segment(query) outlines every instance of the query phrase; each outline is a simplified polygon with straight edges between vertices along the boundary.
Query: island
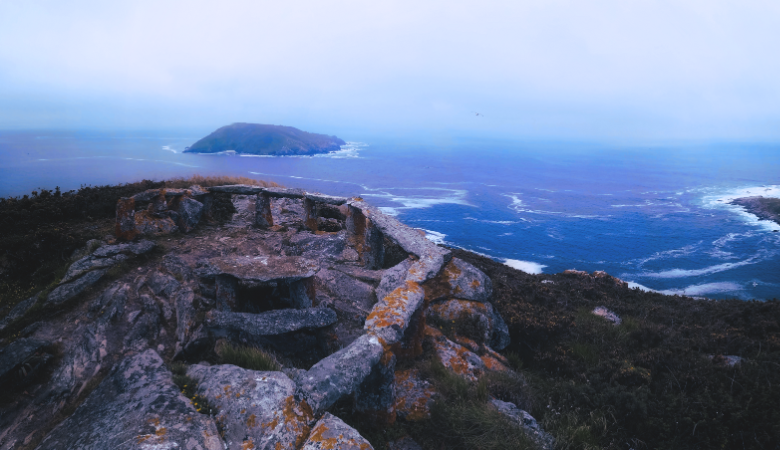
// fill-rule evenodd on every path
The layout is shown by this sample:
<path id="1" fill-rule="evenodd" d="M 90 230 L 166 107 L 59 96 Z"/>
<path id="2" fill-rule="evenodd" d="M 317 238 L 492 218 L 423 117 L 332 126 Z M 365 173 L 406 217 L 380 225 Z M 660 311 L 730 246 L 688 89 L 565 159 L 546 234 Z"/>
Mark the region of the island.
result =
<path id="1" fill-rule="evenodd" d="M 741 206 L 748 212 L 760 218 L 758 219 L 773 221 L 780 225 L 780 198 L 775 198 L 757 196 L 753 197 L 745 197 L 732 200 L 728 203 Z"/>
<path id="2" fill-rule="evenodd" d="M 280 156 L 287 155 L 310 155 L 327 153 L 339 150 L 346 142 L 337 137 L 306 132 L 290 126 L 255 124 L 247 123 L 236 123 L 220 128 L 203 138 L 185 150 L 185 153 L 217 153 Z"/>

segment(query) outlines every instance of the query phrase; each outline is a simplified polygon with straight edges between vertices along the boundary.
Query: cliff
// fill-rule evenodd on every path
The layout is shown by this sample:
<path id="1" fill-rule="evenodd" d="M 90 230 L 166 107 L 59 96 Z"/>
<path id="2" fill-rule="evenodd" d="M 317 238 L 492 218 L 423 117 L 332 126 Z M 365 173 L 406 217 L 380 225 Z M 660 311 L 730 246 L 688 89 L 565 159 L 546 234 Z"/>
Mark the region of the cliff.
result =
<path id="1" fill-rule="evenodd" d="M 345 142 L 337 137 L 305 132 L 293 127 L 285 126 L 242 123 L 237 123 L 222 127 L 190 146 L 185 152 L 194 153 L 218 153 L 232 150 L 239 154 L 264 155 L 312 155 L 337 151 Z"/>

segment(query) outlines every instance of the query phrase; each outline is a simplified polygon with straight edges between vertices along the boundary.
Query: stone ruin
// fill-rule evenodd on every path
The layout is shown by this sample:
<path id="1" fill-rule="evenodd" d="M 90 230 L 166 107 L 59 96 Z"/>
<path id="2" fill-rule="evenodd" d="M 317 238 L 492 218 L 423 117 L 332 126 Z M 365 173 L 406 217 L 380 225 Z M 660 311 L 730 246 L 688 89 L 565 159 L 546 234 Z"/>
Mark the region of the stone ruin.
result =
<path id="1" fill-rule="evenodd" d="M 498 351 L 510 344 L 507 326 L 489 301 L 492 293 L 491 280 L 479 270 L 426 239 L 423 232 L 408 227 L 363 201 L 289 189 L 234 185 L 221 187 L 152 190 L 118 200 L 115 237 L 124 243 L 94 242 L 78 255 L 57 288 L 22 302 L 0 322 L 0 331 L 36 307 L 59 308 L 56 317 L 27 326 L 11 343 L 0 342 L 0 382 L 27 391 L 10 403 L 0 404 L 0 449 L 10 449 L 39 439 L 38 449 L 93 448 L 279 449 L 373 448 L 359 433 L 327 411 L 338 402 L 350 398 L 356 411 L 380 424 L 427 418 L 435 391 L 414 369 L 396 370 L 398 361 L 419 357 L 425 344 L 449 370 L 471 381 L 487 371 L 510 371 L 506 359 Z M 274 352 L 284 364 L 281 372 L 253 371 L 230 365 L 211 365 L 205 361 L 224 342 L 255 346 Z M 190 400 L 180 393 L 163 361 L 189 361 L 188 376 L 197 381 L 197 392 L 217 409 L 212 415 L 200 414 Z M 493 399 L 496 409 L 521 426 L 546 449 L 552 441 L 528 414 L 512 404 Z M 231 194 L 238 211 L 231 222 L 220 227 L 208 221 L 214 194 Z M 308 370 L 295 368 L 289 361 L 313 363 Z M 111 269 L 124 267 L 125 272 L 108 280 Z M 461 327 L 470 333 L 452 334 L 444 331 Z M 79 406 L 65 414 L 68 405 Z"/>

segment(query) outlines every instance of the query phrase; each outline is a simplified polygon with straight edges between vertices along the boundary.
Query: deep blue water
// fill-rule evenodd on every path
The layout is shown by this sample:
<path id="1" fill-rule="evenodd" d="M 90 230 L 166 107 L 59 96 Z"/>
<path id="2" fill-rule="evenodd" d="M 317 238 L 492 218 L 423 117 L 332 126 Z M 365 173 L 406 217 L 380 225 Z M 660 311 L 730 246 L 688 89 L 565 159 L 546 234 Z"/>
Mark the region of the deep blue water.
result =
<path id="1" fill-rule="evenodd" d="M 493 257 L 530 272 L 552 273 L 574 268 L 588 271 L 601 270 L 644 287 L 660 291 L 715 298 L 780 298 L 780 231 L 778 224 L 760 220 L 723 200 L 748 195 L 780 196 L 780 145 L 625 146 L 569 143 L 530 143 L 489 140 L 396 140 L 362 137 L 337 154 L 317 157 L 250 157 L 182 154 L 182 150 L 206 133 L 106 133 L 0 132 L 0 196 L 21 195 L 40 187 L 74 189 L 85 183 L 94 185 L 192 175 L 227 174 L 249 176 L 331 194 L 361 196 L 410 225 L 427 230 L 430 237 Z"/>

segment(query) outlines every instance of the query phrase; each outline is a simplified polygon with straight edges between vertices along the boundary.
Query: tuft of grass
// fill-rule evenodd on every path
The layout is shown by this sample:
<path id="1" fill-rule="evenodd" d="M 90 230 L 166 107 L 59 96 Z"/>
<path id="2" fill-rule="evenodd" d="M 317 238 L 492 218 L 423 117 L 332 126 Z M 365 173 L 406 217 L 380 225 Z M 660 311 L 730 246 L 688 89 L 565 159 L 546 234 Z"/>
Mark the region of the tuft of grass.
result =
<path id="1" fill-rule="evenodd" d="M 610 433 L 610 429 L 615 423 L 614 417 L 609 417 L 599 411 L 584 412 L 579 410 L 568 410 L 563 412 L 550 409 L 541 422 L 543 428 L 547 430 L 553 430 L 557 450 L 599 450 L 603 448 L 601 443 Z M 639 448 L 639 442 L 635 442 L 633 448 Z"/>
<path id="2" fill-rule="evenodd" d="M 188 178 L 174 178 L 163 182 L 166 188 L 171 188 L 186 189 L 193 185 L 198 185 L 202 187 L 207 187 L 242 184 L 266 187 L 280 187 L 282 186 L 272 181 L 266 181 L 240 176 L 204 176 L 196 174 Z"/>
<path id="3" fill-rule="evenodd" d="M 236 346 L 226 343 L 216 349 L 221 364 L 232 364 L 247 369 L 261 371 L 277 371 L 281 370 L 281 366 L 274 355 L 257 348 L 249 346 Z"/>

